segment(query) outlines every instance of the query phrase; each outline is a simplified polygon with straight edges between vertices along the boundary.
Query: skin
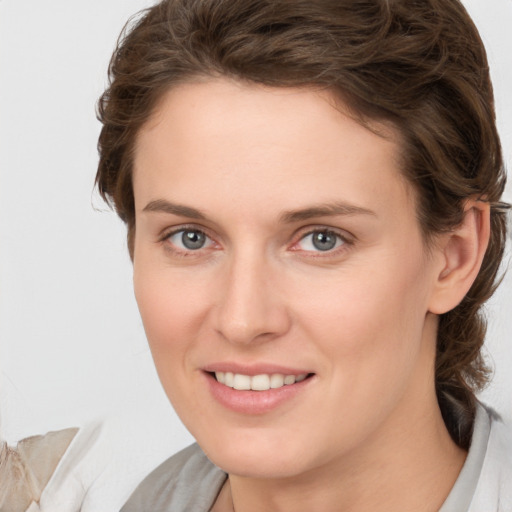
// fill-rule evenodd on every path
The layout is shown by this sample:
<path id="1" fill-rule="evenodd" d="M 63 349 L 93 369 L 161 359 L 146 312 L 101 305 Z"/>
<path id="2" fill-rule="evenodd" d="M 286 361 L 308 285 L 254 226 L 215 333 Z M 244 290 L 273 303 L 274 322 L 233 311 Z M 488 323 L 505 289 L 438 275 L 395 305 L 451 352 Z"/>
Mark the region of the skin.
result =
<path id="1" fill-rule="evenodd" d="M 427 251 L 415 214 L 415 193 L 399 172 L 399 139 L 390 128 L 380 126 L 386 137 L 376 135 L 347 116 L 329 93 L 303 89 L 273 89 L 220 79 L 180 85 L 167 93 L 137 139 L 134 166 L 136 221 L 134 256 L 135 293 L 160 380 L 179 416 L 211 460 L 230 474 L 213 511 L 431 511 L 438 510 L 454 483 L 467 455 L 453 443 L 444 425 L 435 396 L 434 369 L 437 315 L 457 305 L 475 278 L 485 247 L 486 225 L 485 207 L 469 202 L 467 218 L 457 233 L 441 237 L 435 247 Z M 244 414 L 227 409 L 213 398 L 206 383 L 204 367 L 220 360 L 242 364 L 269 363 L 307 369 L 313 376 L 302 390 L 277 408 L 262 414 Z M 199 230 L 207 235 L 205 246 L 195 251 L 182 246 L 180 229 Z M 337 248 L 320 252 L 312 243 L 311 230 L 335 232 Z M 335 215 L 310 209 L 325 204 L 343 206 Z M 170 208 L 168 204 L 184 206 L 190 210 Z"/>

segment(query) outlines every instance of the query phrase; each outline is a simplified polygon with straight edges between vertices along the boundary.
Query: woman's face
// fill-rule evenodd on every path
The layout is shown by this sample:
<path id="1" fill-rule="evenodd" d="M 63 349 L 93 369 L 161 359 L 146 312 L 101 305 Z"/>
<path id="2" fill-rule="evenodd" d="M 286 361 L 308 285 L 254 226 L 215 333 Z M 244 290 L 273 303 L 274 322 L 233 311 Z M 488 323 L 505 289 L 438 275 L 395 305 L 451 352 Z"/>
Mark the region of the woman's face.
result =
<path id="1" fill-rule="evenodd" d="M 404 433 L 410 419 L 433 395 L 436 318 L 428 313 L 442 261 L 436 251 L 427 256 L 416 217 L 413 191 L 400 175 L 398 146 L 390 129 L 386 138 L 376 135 L 334 108 L 330 94 L 303 89 L 275 89 L 218 80 L 177 86 L 166 95 L 153 116 L 139 134 L 135 155 L 134 180 L 136 227 L 134 254 L 135 292 L 156 367 L 165 390 L 181 419 L 211 459 L 229 473 L 262 477 L 293 476 L 340 461 Z"/>

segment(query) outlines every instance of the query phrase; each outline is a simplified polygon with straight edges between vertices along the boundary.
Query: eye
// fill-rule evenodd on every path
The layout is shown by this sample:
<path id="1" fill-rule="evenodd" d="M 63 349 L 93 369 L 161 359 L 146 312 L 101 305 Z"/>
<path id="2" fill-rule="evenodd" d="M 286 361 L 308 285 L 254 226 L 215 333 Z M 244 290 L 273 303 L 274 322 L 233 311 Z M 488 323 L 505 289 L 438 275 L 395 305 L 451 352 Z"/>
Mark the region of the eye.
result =
<path id="1" fill-rule="evenodd" d="M 333 231 L 327 230 L 316 230 L 309 233 L 302 237 L 297 244 L 297 246 L 300 250 L 307 251 L 317 251 L 324 252 L 331 251 L 341 246 L 346 243 L 346 240 L 340 235 Z"/>
<path id="2" fill-rule="evenodd" d="M 214 242 L 203 232 L 196 229 L 181 229 L 168 235 L 167 240 L 178 249 L 184 251 L 196 251 L 211 246 Z"/>

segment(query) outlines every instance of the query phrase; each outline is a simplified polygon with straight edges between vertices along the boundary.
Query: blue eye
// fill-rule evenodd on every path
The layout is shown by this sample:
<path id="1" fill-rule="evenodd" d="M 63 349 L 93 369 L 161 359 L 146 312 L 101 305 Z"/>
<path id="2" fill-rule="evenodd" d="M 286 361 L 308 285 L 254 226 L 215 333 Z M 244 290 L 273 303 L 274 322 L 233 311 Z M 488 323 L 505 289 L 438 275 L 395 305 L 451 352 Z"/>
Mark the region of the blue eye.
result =
<path id="1" fill-rule="evenodd" d="M 187 251 L 195 251 L 209 246 L 212 244 L 212 240 L 202 231 L 194 229 L 182 229 L 171 234 L 168 238 L 170 242 L 179 249 Z"/>
<path id="2" fill-rule="evenodd" d="M 338 234 L 332 231 L 326 230 L 318 230 L 307 234 L 300 240 L 298 244 L 301 250 L 308 251 L 316 251 L 325 252 L 330 251 L 339 247 L 345 243 L 345 240 Z"/>

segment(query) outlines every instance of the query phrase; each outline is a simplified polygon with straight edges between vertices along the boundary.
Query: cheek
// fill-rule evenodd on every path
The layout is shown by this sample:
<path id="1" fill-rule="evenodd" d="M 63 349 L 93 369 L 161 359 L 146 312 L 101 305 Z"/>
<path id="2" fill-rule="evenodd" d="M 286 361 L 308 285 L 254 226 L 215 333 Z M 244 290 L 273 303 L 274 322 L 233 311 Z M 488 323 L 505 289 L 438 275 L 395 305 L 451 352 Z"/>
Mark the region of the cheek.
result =
<path id="1" fill-rule="evenodd" d="M 332 356 L 333 370 L 356 382 L 361 381 L 373 385 L 383 374 L 401 372 L 411 366 L 419 353 L 427 307 L 428 287 L 422 278 L 423 261 L 421 254 L 413 255 L 410 250 L 410 261 L 399 261 L 384 254 L 371 256 L 372 264 L 365 262 L 353 266 L 333 280 L 322 282 L 319 286 L 306 288 L 311 292 L 303 297 L 301 307 L 302 328 L 307 331 L 307 337 L 322 345 L 321 349 Z"/>
<path id="2" fill-rule="evenodd" d="M 201 322 L 201 294 L 195 293 L 196 287 L 187 285 L 179 276 L 174 276 L 169 272 L 158 272 L 152 269 L 157 266 L 145 265 L 141 262 L 134 265 L 134 285 L 135 295 L 147 337 L 158 371 L 162 365 L 174 364 L 180 361 L 179 354 L 187 349 L 193 343 L 194 337 L 190 335 Z"/>
<path id="3" fill-rule="evenodd" d="M 191 384 L 194 374 L 190 364 L 190 353 L 194 351 L 199 338 L 199 327 L 203 320 L 201 316 L 201 296 L 194 292 L 194 288 L 173 277 L 170 272 L 151 272 L 152 266 L 134 266 L 134 286 L 136 298 L 156 370 L 162 385 L 170 401 L 186 425 L 186 418 L 191 411 L 201 410 L 200 404 Z"/>

